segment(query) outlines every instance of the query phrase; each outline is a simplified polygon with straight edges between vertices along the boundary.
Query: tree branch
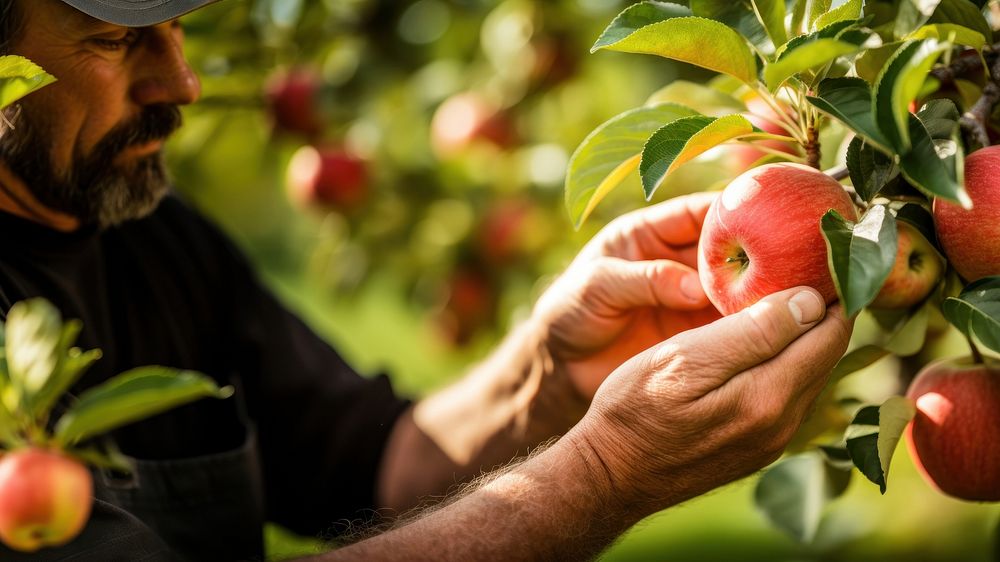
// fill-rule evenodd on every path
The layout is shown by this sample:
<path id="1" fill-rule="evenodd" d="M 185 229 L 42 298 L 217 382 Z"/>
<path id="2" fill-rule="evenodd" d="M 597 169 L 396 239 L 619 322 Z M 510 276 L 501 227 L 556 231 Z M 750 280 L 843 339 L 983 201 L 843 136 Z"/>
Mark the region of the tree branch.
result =
<path id="1" fill-rule="evenodd" d="M 987 131 L 987 123 L 995 107 L 1000 100 L 1000 58 L 992 47 L 986 53 L 989 58 L 993 59 L 989 68 L 989 80 L 984 87 L 980 97 L 971 108 L 962 115 L 959 122 L 963 131 L 983 147 L 991 145 Z"/>

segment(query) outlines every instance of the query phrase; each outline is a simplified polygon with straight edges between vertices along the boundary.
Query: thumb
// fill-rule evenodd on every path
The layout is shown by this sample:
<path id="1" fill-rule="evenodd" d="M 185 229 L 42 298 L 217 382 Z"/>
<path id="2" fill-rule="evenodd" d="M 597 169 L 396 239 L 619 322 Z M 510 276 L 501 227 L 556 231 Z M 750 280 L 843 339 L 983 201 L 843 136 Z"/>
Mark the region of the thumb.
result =
<path id="1" fill-rule="evenodd" d="M 699 310 L 707 306 L 709 302 L 700 282 L 697 271 L 683 264 L 669 260 L 634 261 L 608 257 L 596 260 L 588 283 L 590 295 L 599 297 L 604 304 L 616 309 L 624 309 L 642 307 L 664 307 L 680 310 Z"/>
<path id="2" fill-rule="evenodd" d="M 780 353 L 790 344 L 817 324 L 824 317 L 826 310 L 825 302 L 818 292 L 808 287 L 798 287 L 778 292 L 768 296 L 742 311 L 723 318 L 703 327 L 685 332 L 673 338 L 673 344 L 710 359 L 711 368 L 704 371 L 704 382 L 712 388 L 717 388 L 739 373 L 769 360 Z"/>

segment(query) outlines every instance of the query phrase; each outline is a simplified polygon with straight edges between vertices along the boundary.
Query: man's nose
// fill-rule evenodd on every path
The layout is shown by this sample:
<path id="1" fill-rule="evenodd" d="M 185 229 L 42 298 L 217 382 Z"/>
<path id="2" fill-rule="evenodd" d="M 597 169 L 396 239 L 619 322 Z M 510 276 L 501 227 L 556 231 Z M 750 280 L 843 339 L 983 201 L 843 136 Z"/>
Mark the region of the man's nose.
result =
<path id="1" fill-rule="evenodd" d="M 137 77 L 131 88 L 131 96 L 134 102 L 140 105 L 162 104 L 183 105 L 192 103 L 200 97 L 201 88 L 199 79 L 184 56 L 181 33 L 168 23 L 149 28 L 142 45 L 143 53 L 137 60 L 135 70 Z"/>

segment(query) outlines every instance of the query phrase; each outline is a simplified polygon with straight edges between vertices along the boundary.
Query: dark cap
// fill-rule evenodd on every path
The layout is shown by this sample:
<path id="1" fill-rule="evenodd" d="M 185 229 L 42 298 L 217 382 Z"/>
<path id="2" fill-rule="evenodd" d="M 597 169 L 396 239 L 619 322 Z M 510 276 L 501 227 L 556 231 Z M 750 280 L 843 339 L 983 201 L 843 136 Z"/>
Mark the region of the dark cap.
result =
<path id="1" fill-rule="evenodd" d="M 93 17 L 111 23 L 131 27 L 142 27 L 158 24 L 172 19 L 219 0 L 62 0 L 67 4 Z"/>

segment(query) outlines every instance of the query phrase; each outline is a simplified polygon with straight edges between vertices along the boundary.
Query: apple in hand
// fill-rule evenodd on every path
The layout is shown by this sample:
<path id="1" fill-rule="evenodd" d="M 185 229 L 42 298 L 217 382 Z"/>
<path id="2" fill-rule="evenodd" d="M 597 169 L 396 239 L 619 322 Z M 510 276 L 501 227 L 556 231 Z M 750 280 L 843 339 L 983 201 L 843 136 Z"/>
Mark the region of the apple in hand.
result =
<path id="1" fill-rule="evenodd" d="M 967 281 L 971 282 L 990 275 L 1000 275 L 1000 146 L 989 146 L 971 153 L 965 160 L 965 188 L 974 206 L 970 209 L 964 209 L 960 205 L 941 199 L 934 199 L 933 210 L 936 231 L 945 255 L 958 273 Z"/>
<path id="2" fill-rule="evenodd" d="M 33 552 L 43 547 L 63 545 L 77 536 L 88 520 L 92 501 L 92 480 L 90 472 L 79 462 L 58 452 L 34 448 L 28 448 L 6 453 L 0 460 L 0 541 L 14 550 Z"/>
<path id="3" fill-rule="evenodd" d="M 322 147 L 304 146 L 297 150 L 290 161 L 287 173 L 287 185 L 289 196 L 294 202 L 304 206 L 322 206 L 348 210 L 355 208 L 366 198 L 368 189 L 368 174 L 366 161 L 339 147 Z"/>
<path id="4" fill-rule="evenodd" d="M 976 501 L 1000 501 L 1000 364 L 991 360 L 978 364 L 969 358 L 936 361 L 924 368 L 911 383 L 906 396 L 916 403 L 916 414 L 906 433 L 909 450 L 919 470 L 927 480 L 943 493 L 961 499 Z"/>
<path id="5" fill-rule="evenodd" d="M 934 288 L 943 274 L 944 266 L 941 259 L 929 241 L 912 225 L 899 221 L 897 225 L 898 250 L 892 270 L 870 307 L 886 309 L 908 308 L 924 300 Z"/>
<path id="6" fill-rule="evenodd" d="M 857 219 L 855 206 L 839 182 L 822 172 L 800 164 L 776 163 L 753 168 L 734 179 L 713 203 L 706 216 L 698 246 L 698 265 L 701 282 L 709 298 L 719 311 L 727 315 L 738 311 L 775 292 L 800 285 L 810 286 L 818 290 L 828 303 L 836 301 L 837 293 L 828 267 L 826 246 L 820 227 L 821 217 L 832 208 L 849 220 Z"/>

